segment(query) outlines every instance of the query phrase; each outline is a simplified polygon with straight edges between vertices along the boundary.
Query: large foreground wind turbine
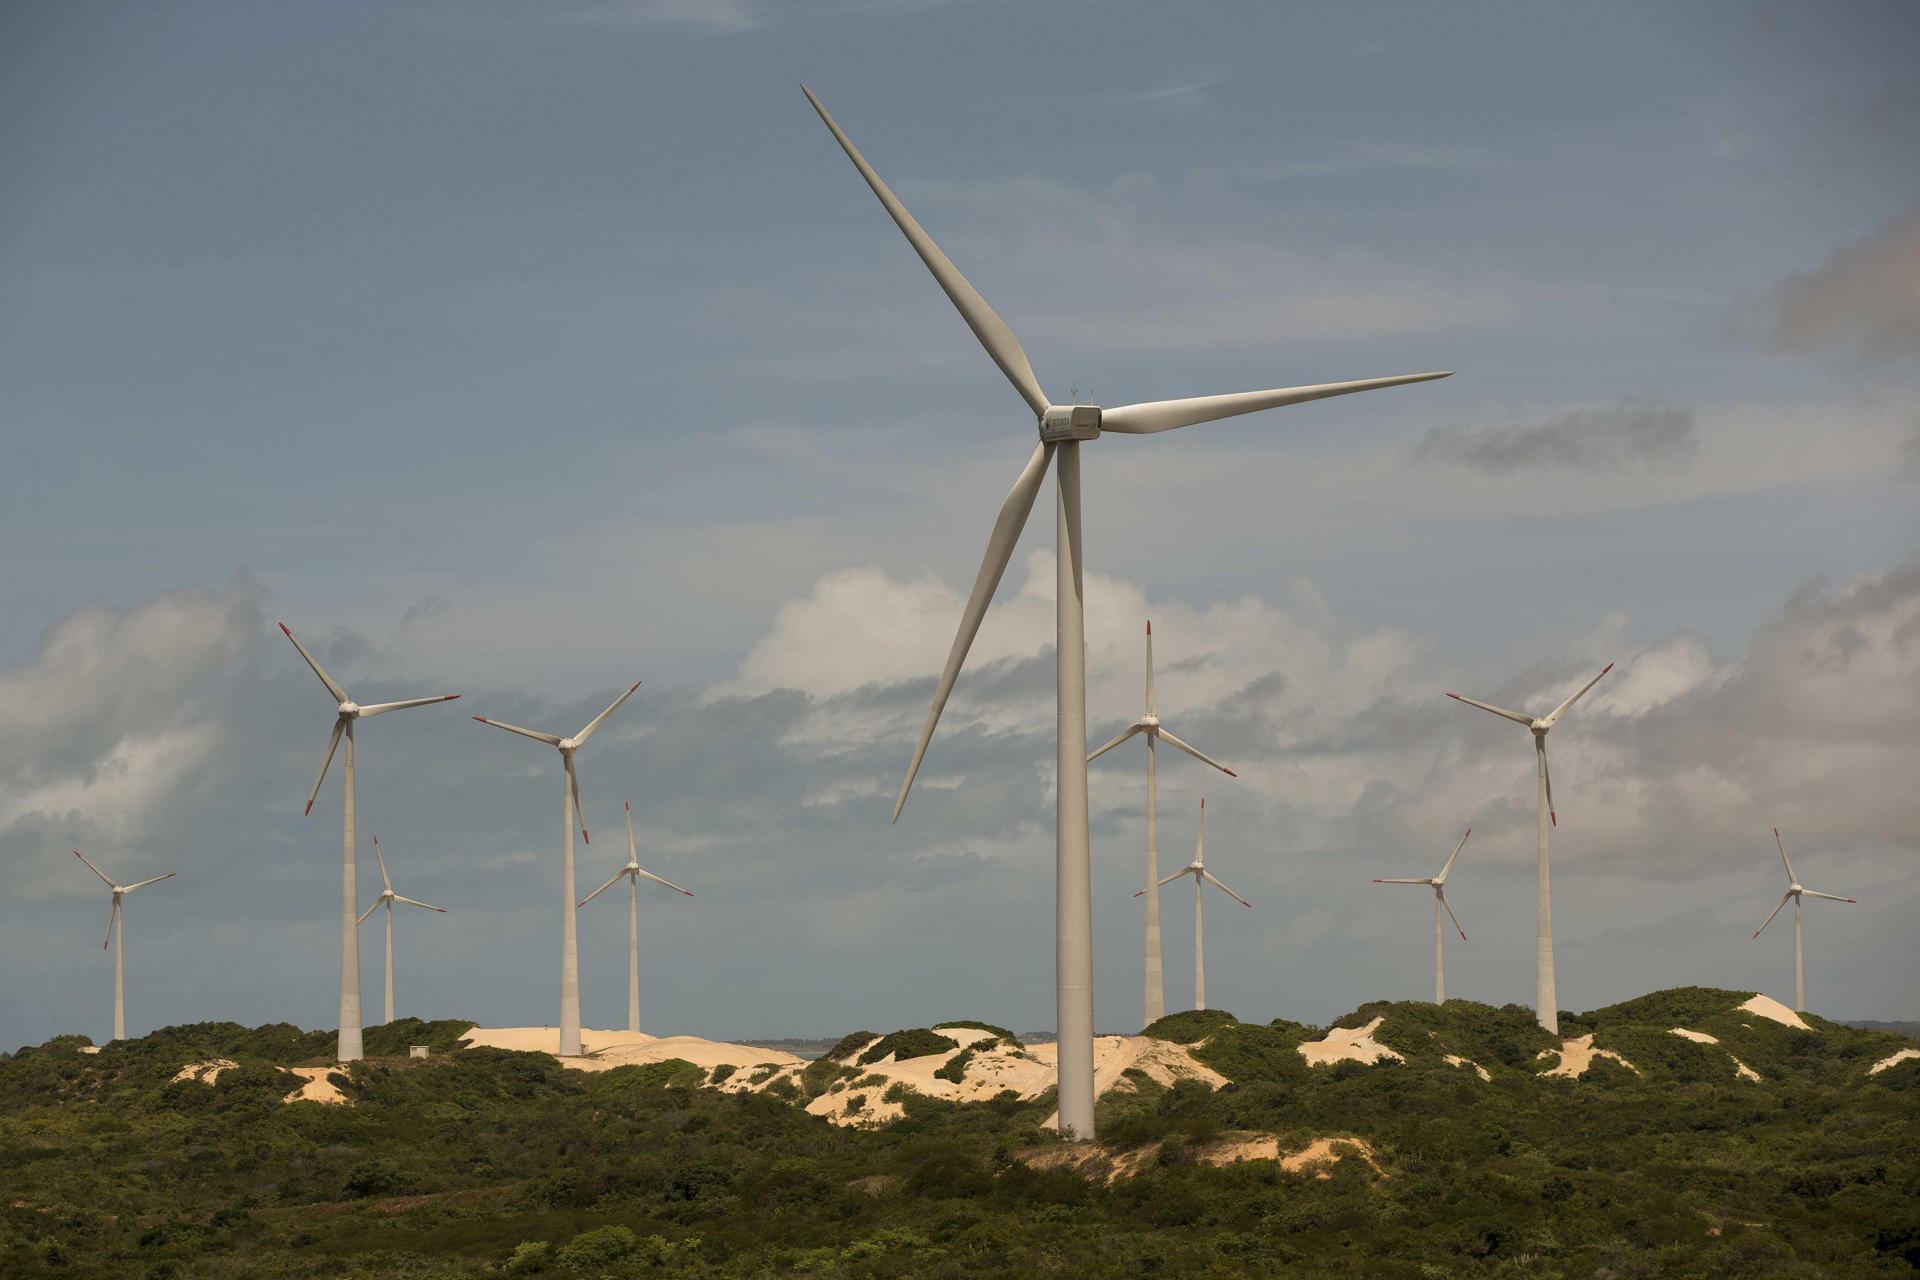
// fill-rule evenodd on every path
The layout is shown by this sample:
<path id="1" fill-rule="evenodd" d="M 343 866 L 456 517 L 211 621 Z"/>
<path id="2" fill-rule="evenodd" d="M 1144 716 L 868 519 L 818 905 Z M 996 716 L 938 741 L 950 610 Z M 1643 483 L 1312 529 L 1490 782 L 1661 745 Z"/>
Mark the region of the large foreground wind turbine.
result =
<path id="1" fill-rule="evenodd" d="M 1436 935 L 1436 1004 L 1444 1004 L 1444 962 L 1443 951 L 1444 931 L 1441 913 L 1443 909 L 1452 920 L 1463 941 L 1466 937 L 1446 897 L 1444 890 L 1445 880 L 1471 831 L 1469 827 L 1437 877 L 1422 879 L 1373 879 L 1375 884 L 1411 884 L 1430 886 L 1436 893 L 1435 925 Z"/>
<path id="2" fill-rule="evenodd" d="M 75 849 L 75 855 L 111 889 L 112 899 L 107 936 L 102 949 L 111 942 L 115 947 L 114 1041 L 125 1040 L 123 966 L 123 946 L 124 924 L 122 916 L 122 900 L 125 895 L 153 883 L 172 877 L 176 873 L 170 873 L 126 886 L 117 885 Z"/>
<path id="3" fill-rule="evenodd" d="M 1536 1016 L 1540 1026 L 1557 1035 L 1557 1004 L 1552 943 L 1549 868 L 1549 824 L 1557 826 L 1546 752 L 1546 735 L 1562 715 L 1612 668 L 1611 664 L 1546 716 L 1536 719 L 1449 692 L 1447 696 L 1524 725 L 1532 731 L 1537 758 L 1538 819 Z"/>
<path id="4" fill-rule="evenodd" d="M 341 921 L 341 975 L 337 1061 L 346 1062 L 359 1059 L 363 1053 L 357 910 L 356 864 L 355 759 L 354 722 L 393 711 L 457 699 L 458 695 L 446 695 L 361 706 L 352 701 L 344 689 L 332 679 L 282 622 L 281 628 L 338 704 L 336 719 L 323 761 L 305 809 L 309 815 L 336 750 L 344 737 L 344 810 L 342 914 Z"/>
<path id="5" fill-rule="evenodd" d="M 1163 886 L 1184 876 L 1193 875 L 1195 885 L 1194 1008 L 1200 1010 L 1206 1009 L 1204 964 L 1203 897 L 1204 885 L 1209 882 L 1250 909 L 1251 905 L 1204 869 L 1204 800 L 1202 798 L 1195 859 L 1185 867 L 1158 882 Z M 1144 889 L 1133 896 L 1138 897 L 1148 892 Z"/>
<path id="6" fill-rule="evenodd" d="M 1145 971 L 1142 1027 L 1148 1026 L 1164 1015 L 1164 985 L 1157 857 L 1157 817 L 1156 740 L 1160 739 L 1234 778 L 1237 774 L 1165 730 L 1156 714 L 1151 621 L 1146 622 L 1145 712 L 1140 720 L 1086 758 L 1088 763 L 1134 736 L 1144 734 L 1147 748 L 1146 793 L 1146 876 Z"/>
<path id="7" fill-rule="evenodd" d="M 476 721 L 545 743 L 560 750 L 563 761 L 563 939 L 561 979 L 561 1011 L 558 1046 L 559 1056 L 581 1056 L 582 1050 L 580 1024 L 575 875 L 573 834 L 576 812 L 580 810 L 578 781 L 573 757 L 613 711 L 640 686 L 638 680 L 575 736 L 566 738 L 522 728 L 483 717 L 473 716 Z M 582 812 L 580 818 L 582 838 L 589 841 Z"/>
<path id="8" fill-rule="evenodd" d="M 1801 933 L 1801 900 L 1804 896 L 1855 904 L 1854 899 L 1808 890 L 1801 885 L 1784 851 L 1784 844 L 1776 827 L 1774 833 L 1789 880 L 1788 890 L 1754 935 L 1756 939 L 1791 898 L 1794 904 L 1795 942 L 1795 1012 L 1805 1012 L 1804 978 Z"/>
<path id="9" fill-rule="evenodd" d="M 358 918 L 357 923 L 362 923 L 377 908 L 385 905 L 385 1022 L 391 1024 L 395 1018 L 392 908 L 395 901 L 444 914 L 444 909 L 398 895 L 392 887 L 376 835 L 373 842 L 383 881 L 383 892 Z"/>
<path id="10" fill-rule="evenodd" d="M 1035 416 L 1039 441 L 999 513 L 894 810 L 896 821 L 974 636 L 1012 554 L 1049 467 L 1057 459 L 1057 713 L 1056 962 L 1060 1129 L 1064 1137 L 1094 1137 L 1094 1100 L 1090 876 L 1088 840 L 1079 446 L 1105 433 L 1147 434 L 1305 401 L 1447 376 L 1440 372 L 1136 404 L 1105 410 L 1091 404 L 1056 405 L 1043 391 L 1017 338 L 911 216 L 813 95 L 802 86 L 810 102 L 980 342 Z"/>
<path id="11" fill-rule="evenodd" d="M 629 991 L 628 1032 L 640 1032 L 637 890 L 638 879 L 642 877 L 692 898 L 692 892 L 639 868 L 632 824 L 630 803 L 626 803 L 626 818 L 629 840 L 629 863 L 579 903 L 581 907 L 625 877 L 630 880 Z"/>

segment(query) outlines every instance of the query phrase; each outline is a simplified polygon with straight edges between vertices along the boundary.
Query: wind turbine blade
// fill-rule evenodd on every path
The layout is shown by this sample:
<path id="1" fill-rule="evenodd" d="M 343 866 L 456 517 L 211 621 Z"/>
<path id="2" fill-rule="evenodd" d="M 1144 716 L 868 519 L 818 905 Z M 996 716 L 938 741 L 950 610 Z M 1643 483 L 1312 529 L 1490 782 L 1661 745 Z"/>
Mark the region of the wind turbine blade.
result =
<path id="1" fill-rule="evenodd" d="M 1193 868 L 1185 868 L 1167 876 L 1158 881 L 1159 886 L 1163 887 L 1173 881 L 1193 873 Z"/>
<path id="2" fill-rule="evenodd" d="M 309 815 L 342 735 L 348 722 L 346 718 L 338 717 L 335 722 L 325 754 L 304 812 Z"/>
<path id="3" fill-rule="evenodd" d="M 113 932 L 121 909 L 120 897 L 116 894 L 110 908 L 109 925 L 103 945 L 103 950 L 112 943 Z"/>
<path id="4" fill-rule="evenodd" d="M 383 881 L 383 887 L 386 891 L 391 892 L 391 885 L 387 870 L 385 867 L 383 855 L 379 845 L 377 834 L 372 839 Z"/>
<path id="5" fill-rule="evenodd" d="M 1238 777 L 1233 771 L 1173 735 L 1162 727 L 1157 735 L 1160 739 L 1226 774 L 1231 777 Z"/>
<path id="6" fill-rule="evenodd" d="M 112 880 L 103 873 L 75 849 L 75 856 L 81 860 L 88 868 L 110 888 L 117 887 Z"/>
<path id="7" fill-rule="evenodd" d="M 1144 727 L 1139 724 L 1135 724 L 1089 755 L 1086 760 L 1090 763 L 1113 748 L 1144 731 Z"/>
<path id="8" fill-rule="evenodd" d="M 630 802 L 623 802 L 625 806 L 626 825 L 629 838 L 630 863 L 637 863 L 637 852 L 631 815 L 631 809 Z"/>
<path id="9" fill-rule="evenodd" d="M 1545 736 L 1537 736 L 1535 740 L 1541 759 L 1541 765 L 1549 811 L 1551 824 L 1557 828 L 1557 811 L 1554 804 L 1551 780 L 1550 764 L 1547 755 Z"/>
<path id="10" fill-rule="evenodd" d="M 1462 941 L 1466 941 L 1466 936 L 1457 919 L 1449 902 L 1446 898 L 1442 890 L 1438 895 L 1439 899 L 1460 935 Z"/>
<path id="11" fill-rule="evenodd" d="M 939 719 L 985 613 L 1014 550 L 1056 448 L 1050 441 L 1039 444 L 1004 502 L 991 533 L 986 550 L 891 818 L 897 821 Z"/>
<path id="12" fill-rule="evenodd" d="M 1809 890 L 1803 890 L 1803 895 L 1822 899 L 1848 903 L 1854 903 L 1858 900 Z"/>
<path id="13" fill-rule="evenodd" d="M 436 912 L 445 913 L 444 909 L 399 895 L 395 895 L 393 900 Z"/>
<path id="14" fill-rule="evenodd" d="M 1410 884 L 1428 886 L 1432 886 L 1434 882 L 1430 879 L 1416 878 L 1374 878 L 1372 883 L 1399 884 Z"/>
<path id="15" fill-rule="evenodd" d="M 287 627 L 284 623 L 280 623 L 281 628 L 314 672 L 333 696 L 337 702 L 349 702 L 348 695 L 321 667 Z"/>
<path id="16" fill-rule="evenodd" d="M 483 717 L 474 716 L 473 719 L 479 722 L 536 740 L 557 747 L 562 740 L 559 736 L 534 731 Z"/>
<path id="17" fill-rule="evenodd" d="M 386 900 L 383 898 L 377 898 L 358 918 L 356 924 L 362 923 Z"/>
<path id="18" fill-rule="evenodd" d="M 1148 715 L 1155 715 L 1155 687 L 1151 623 L 1149 619 L 1146 624 L 1146 705 Z"/>
<path id="19" fill-rule="evenodd" d="M 584 812 L 576 770 L 571 756 L 567 756 L 567 774 L 574 801 L 575 815 L 580 824 L 583 842 L 591 844 L 584 820 Z"/>
<path id="20" fill-rule="evenodd" d="M 1319 399 L 1448 377 L 1451 370 L 1425 373 L 1132 404 L 1101 411 L 1101 431 L 1128 434 L 1148 434 L 1224 418 Z"/>
<path id="21" fill-rule="evenodd" d="M 429 697 L 376 704 L 360 707 L 360 717 L 365 718 L 393 711 L 459 699 L 460 695 L 455 694 Z"/>
<path id="22" fill-rule="evenodd" d="M 637 681 L 621 694 L 601 713 L 590 722 L 574 739 L 576 747 L 583 746 L 612 712 L 616 709 L 640 687 L 641 682 Z"/>
<path id="23" fill-rule="evenodd" d="M 624 869 L 618 872 L 605 883 L 579 902 L 577 906 L 582 907 L 607 889 L 611 887 L 629 873 Z"/>
<path id="24" fill-rule="evenodd" d="M 1482 702 L 1449 692 L 1447 696 L 1454 699 L 1504 717 L 1521 724 L 1531 727 L 1533 722 L 1529 717 Z"/>
<path id="25" fill-rule="evenodd" d="M 1471 833 L 1471 828 L 1468 828 L 1456 848 L 1450 856 L 1439 875 L 1434 882 L 1439 885 L 1444 882 L 1467 839 Z"/>
<path id="26" fill-rule="evenodd" d="M 802 85 L 805 95 L 995 363 L 1038 417 L 1049 407 L 1049 401 L 1039 385 L 1019 340 L 952 263 L 888 188 L 811 91 Z"/>
<path id="27" fill-rule="evenodd" d="M 694 896 L 693 893 L 665 879 L 644 870 L 638 870 L 637 875 L 665 887 L 676 891 L 690 897 Z"/>
<path id="28" fill-rule="evenodd" d="M 1226 886 L 1209 872 L 1203 871 L 1199 873 L 1203 878 L 1239 901 L 1245 906 L 1252 907 L 1250 903 Z"/>
<path id="29" fill-rule="evenodd" d="M 1797 876 L 1792 869 L 1790 861 L 1784 851 L 1784 843 L 1776 826 L 1774 832 L 1779 849 L 1791 883 L 1797 883 Z"/>
<path id="30" fill-rule="evenodd" d="M 1613 663 L 1609 663 L 1602 671 L 1556 708 L 1542 722 L 1549 727 L 1555 723 L 1558 718 L 1612 669 Z"/>
<path id="31" fill-rule="evenodd" d="M 167 873 L 163 876 L 154 877 L 128 886 L 121 892 L 129 893 L 146 886 L 173 877 L 174 873 Z"/>
<path id="32" fill-rule="evenodd" d="M 1783 897 L 1752 937 L 1757 938 L 1772 920 L 1793 896 L 1790 889 Z"/>

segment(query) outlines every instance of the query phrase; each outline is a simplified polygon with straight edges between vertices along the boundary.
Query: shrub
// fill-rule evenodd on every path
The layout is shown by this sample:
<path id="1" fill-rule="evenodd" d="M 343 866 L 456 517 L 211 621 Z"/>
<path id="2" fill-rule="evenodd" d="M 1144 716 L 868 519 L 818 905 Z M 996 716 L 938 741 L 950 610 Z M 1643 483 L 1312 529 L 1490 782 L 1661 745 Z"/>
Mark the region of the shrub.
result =
<path id="1" fill-rule="evenodd" d="M 862 1030 L 850 1033 L 844 1037 L 822 1056 L 826 1059 L 836 1061 L 845 1061 L 865 1046 L 879 1038 L 877 1033 Z"/>
<path id="2" fill-rule="evenodd" d="M 713 1068 L 709 1079 L 711 1083 L 717 1085 L 729 1079 L 737 1072 L 738 1068 L 733 1064 L 722 1063 L 717 1065 Z"/>
<path id="3" fill-rule="evenodd" d="M 1232 1014 L 1222 1010 L 1186 1010 L 1161 1017 L 1140 1033 L 1145 1037 L 1183 1044 L 1191 1044 L 1207 1038 L 1224 1027 L 1239 1025 L 1238 1021 Z"/>
<path id="4" fill-rule="evenodd" d="M 955 1055 L 934 1072 L 935 1077 L 957 1084 L 963 1081 L 967 1065 L 976 1050 L 970 1047 Z"/>
<path id="5" fill-rule="evenodd" d="M 632 1229 L 622 1226 L 610 1225 L 593 1229 L 577 1235 L 558 1251 L 557 1260 L 561 1266 L 574 1271 L 583 1271 L 601 1266 L 633 1254 L 639 1247 L 639 1241 Z"/>
<path id="6" fill-rule="evenodd" d="M 554 1251 L 550 1242 L 543 1240 L 521 1242 L 516 1246 L 507 1263 L 507 1269 L 510 1274 L 519 1275 L 531 1274 L 546 1270 L 553 1262 Z"/>
<path id="7" fill-rule="evenodd" d="M 355 1165 L 348 1172 L 342 1189 L 346 1198 L 366 1198 L 391 1194 L 401 1188 L 403 1181 L 401 1173 L 394 1164 L 383 1158 L 375 1158 Z"/>
<path id="8" fill-rule="evenodd" d="M 860 1055 L 858 1061 L 863 1065 L 874 1063 L 891 1054 L 898 1061 L 944 1053 L 959 1048 L 958 1042 L 948 1037 L 940 1035 L 929 1028 L 916 1028 L 897 1031 L 878 1039 Z"/>

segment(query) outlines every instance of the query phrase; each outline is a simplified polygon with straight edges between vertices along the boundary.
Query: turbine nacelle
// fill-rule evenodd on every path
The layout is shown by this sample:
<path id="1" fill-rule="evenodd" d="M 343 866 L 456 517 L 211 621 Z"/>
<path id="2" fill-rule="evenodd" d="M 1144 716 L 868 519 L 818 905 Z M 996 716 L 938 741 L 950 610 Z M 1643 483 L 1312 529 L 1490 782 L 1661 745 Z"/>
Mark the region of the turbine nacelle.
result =
<path id="1" fill-rule="evenodd" d="M 1038 418 L 1038 429 L 1040 441 L 1053 443 L 1096 439 L 1101 433 L 1102 410 L 1097 405 L 1049 405 Z"/>
<path id="2" fill-rule="evenodd" d="M 338 714 L 341 719 L 346 720 L 356 719 L 360 714 L 361 710 L 358 704 L 350 700 L 338 703 Z"/>
<path id="3" fill-rule="evenodd" d="M 1159 729 L 1160 721 L 1156 714 L 1149 712 L 1138 721 L 1141 728 L 1150 732 Z"/>

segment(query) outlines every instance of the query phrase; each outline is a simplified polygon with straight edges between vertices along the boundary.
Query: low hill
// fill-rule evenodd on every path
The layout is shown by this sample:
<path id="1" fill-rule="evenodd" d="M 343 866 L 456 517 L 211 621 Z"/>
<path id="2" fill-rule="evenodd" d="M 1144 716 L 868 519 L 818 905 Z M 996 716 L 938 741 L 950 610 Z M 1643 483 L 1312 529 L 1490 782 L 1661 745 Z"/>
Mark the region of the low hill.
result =
<path id="1" fill-rule="evenodd" d="M 1221 1011 L 1170 1015 L 1136 1037 L 1103 1037 L 1098 1144 L 1063 1144 L 1052 1132 L 1051 1052 L 979 1021 L 849 1035 L 812 1063 L 736 1045 L 701 1050 L 705 1064 L 648 1050 L 648 1060 L 579 1071 L 546 1053 L 464 1045 L 488 1036 L 463 1021 L 367 1029 L 371 1058 L 342 1071 L 325 1061 L 330 1035 L 206 1023 L 98 1048 L 65 1036 L 0 1061 L 0 1275 L 72 1276 L 703 1276 L 1224 1275 L 1899 1276 L 1920 1264 L 1920 1044 L 1895 1034 L 1793 1015 L 1752 993 L 1685 988 L 1563 1018 L 1557 1040 L 1517 1006 L 1376 1002 L 1319 1031 L 1293 1022 L 1243 1023 Z M 347 1105 L 311 1101 L 319 1084 Z"/>

